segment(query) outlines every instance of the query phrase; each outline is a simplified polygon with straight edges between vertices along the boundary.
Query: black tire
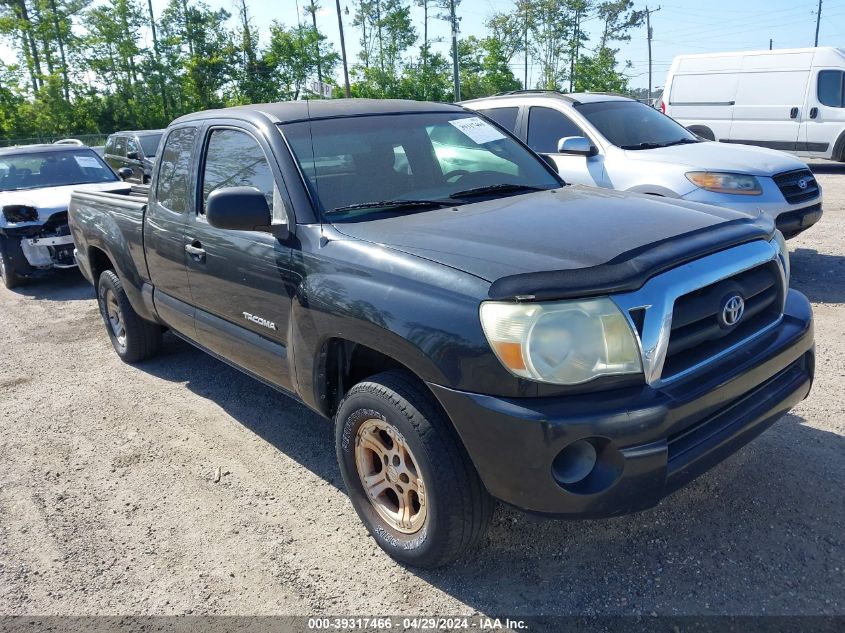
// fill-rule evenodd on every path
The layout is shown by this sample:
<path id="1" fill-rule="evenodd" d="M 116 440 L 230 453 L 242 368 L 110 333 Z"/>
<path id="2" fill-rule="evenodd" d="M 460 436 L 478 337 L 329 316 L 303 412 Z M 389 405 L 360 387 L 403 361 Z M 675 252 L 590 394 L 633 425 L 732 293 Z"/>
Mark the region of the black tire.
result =
<path id="1" fill-rule="evenodd" d="M 97 297 L 101 315 L 114 348 L 120 358 L 126 363 L 136 363 L 150 358 L 156 355 L 160 349 L 163 331 L 160 325 L 142 319 L 131 306 L 119 278 L 113 270 L 106 270 L 99 277 L 97 289 Z"/>
<path id="2" fill-rule="evenodd" d="M 341 403 L 336 416 L 336 447 L 338 461 L 350 500 L 362 521 L 381 548 L 397 561 L 416 567 L 430 568 L 440 566 L 452 561 L 474 545 L 483 537 L 490 522 L 495 502 L 484 487 L 454 429 L 431 395 L 420 382 L 404 372 L 391 371 L 376 375 L 352 387 Z M 356 464 L 356 449 L 362 424 L 372 424 L 374 420 L 381 420 L 400 433 L 417 465 L 424 487 L 426 510 L 424 521 L 416 533 L 408 534 L 398 531 L 379 514 L 366 492 Z"/>
<path id="3" fill-rule="evenodd" d="M 15 272 L 15 262 L 10 251 L 10 245 L 5 237 L 0 237 L 0 273 L 4 286 L 8 289 L 12 289 L 22 285 L 24 280 Z"/>

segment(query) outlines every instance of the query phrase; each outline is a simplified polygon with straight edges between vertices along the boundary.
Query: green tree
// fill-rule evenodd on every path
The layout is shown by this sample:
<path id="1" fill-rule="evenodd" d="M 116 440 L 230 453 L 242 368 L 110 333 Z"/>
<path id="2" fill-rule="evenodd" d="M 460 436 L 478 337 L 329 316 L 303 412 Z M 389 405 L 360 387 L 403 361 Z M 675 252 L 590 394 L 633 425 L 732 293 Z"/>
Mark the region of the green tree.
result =
<path id="1" fill-rule="evenodd" d="M 593 56 L 583 56 L 579 59 L 576 69 L 576 75 L 574 87 L 576 92 L 593 91 L 623 93 L 628 92 L 628 81 L 624 74 L 618 71 L 615 50 L 607 48 L 601 48 Z"/>
<path id="2" fill-rule="evenodd" d="M 271 74 L 275 88 L 274 98 L 284 100 L 298 99 L 303 95 L 309 78 L 316 77 L 318 63 L 325 73 L 331 74 L 340 59 L 324 36 L 311 26 L 299 25 L 289 28 L 278 22 L 273 22 L 270 28 L 270 41 L 263 60 L 266 67 Z"/>

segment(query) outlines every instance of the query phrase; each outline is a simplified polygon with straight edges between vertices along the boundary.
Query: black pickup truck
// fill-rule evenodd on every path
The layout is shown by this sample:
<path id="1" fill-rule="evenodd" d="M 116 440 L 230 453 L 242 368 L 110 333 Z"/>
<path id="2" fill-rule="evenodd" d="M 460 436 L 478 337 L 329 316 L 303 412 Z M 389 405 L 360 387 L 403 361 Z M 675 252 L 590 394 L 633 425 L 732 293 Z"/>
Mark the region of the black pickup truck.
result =
<path id="1" fill-rule="evenodd" d="M 96 288 L 103 319 L 117 353 L 127 362 L 143 361 L 158 352 L 165 328 L 335 421 L 337 457 L 351 502 L 379 545 L 400 561 L 420 566 L 443 565 L 480 539 L 491 517 L 494 498 L 535 514 L 567 518 L 606 517 L 648 508 L 755 437 L 810 392 L 814 369 L 812 310 L 805 296 L 789 288 L 788 250 L 770 220 L 717 207 L 566 185 L 548 164 L 496 124 L 459 106 L 399 101 L 347 100 L 256 105 L 194 114 L 178 119 L 167 129 L 149 188 L 117 185 L 109 192 L 77 192 L 70 205 L 70 221 L 79 267 Z"/>

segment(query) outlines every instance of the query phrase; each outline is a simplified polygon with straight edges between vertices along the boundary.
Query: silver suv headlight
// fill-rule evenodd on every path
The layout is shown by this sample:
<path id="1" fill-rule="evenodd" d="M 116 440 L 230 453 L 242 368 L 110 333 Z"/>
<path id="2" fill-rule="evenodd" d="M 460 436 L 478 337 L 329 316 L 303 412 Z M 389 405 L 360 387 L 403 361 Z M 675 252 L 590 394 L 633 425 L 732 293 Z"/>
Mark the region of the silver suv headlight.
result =
<path id="1" fill-rule="evenodd" d="M 608 297 L 584 300 L 528 303 L 482 302 L 480 310 L 482 327 L 490 345 L 501 362 L 512 374 L 540 382 L 570 385 L 582 383 L 603 375 L 632 374 L 642 373 L 641 355 L 636 335 L 625 316 Z"/>
<path id="2" fill-rule="evenodd" d="M 772 241 L 777 243 L 779 250 L 779 255 L 786 277 L 787 286 L 790 280 L 790 267 L 789 252 L 785 237 L 783 235 L 779 230 L 775 230 L 775 235 Z"/>

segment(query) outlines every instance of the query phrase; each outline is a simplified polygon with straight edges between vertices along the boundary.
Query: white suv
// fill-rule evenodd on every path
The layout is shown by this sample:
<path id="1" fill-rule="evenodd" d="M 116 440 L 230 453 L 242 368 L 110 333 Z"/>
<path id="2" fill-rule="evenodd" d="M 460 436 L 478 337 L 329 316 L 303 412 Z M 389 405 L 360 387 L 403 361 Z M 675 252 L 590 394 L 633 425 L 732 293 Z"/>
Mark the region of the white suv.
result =
<path id="1" fill-rule="evenodd" d="M 821 188 L 805 163 L 783 152 L 763 148 L 706 141 L 658 111 L 630 98 L 599 93 L 561 93 L 545 91 L 518 91 L 492 97 L 463 102 L 464 107 L 477 111 L 512 132 L 538 153 L 549 156 L 566 182 L 683 199 L 727 207 L 755 214 L 761 210 L 773 218 L 785 236 L 792 237 L 816 223 L 822 215 Z"/>

